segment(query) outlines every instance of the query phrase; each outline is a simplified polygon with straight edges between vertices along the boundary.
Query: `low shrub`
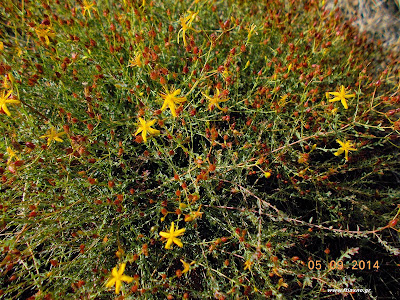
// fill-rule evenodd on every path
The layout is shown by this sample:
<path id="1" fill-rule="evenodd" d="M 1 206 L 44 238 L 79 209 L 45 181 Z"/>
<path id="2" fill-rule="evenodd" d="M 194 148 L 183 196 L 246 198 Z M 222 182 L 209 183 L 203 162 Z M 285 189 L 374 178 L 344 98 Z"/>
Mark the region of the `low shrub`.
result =
<path id="1" fill-rule="evenodd" d="M 1 265 L 0 292 L 5 298 L 28 299 L 92 298 L 97 299 L 262 299 L 266 297 L 285 299 L 305 299 L 336 297 L 399 297 L 399 172 L 399 57 L 361 35 L 335 11 L 326 10 L 323 1 L 143 1 L 78 0 L 7 1 L 1 3 L 0 50 L 2 84 L 0 97 L 2 142 L 0 151 L 1 195 Z M 347 289 L 365 289 L 365 294 L 351 294 Z"/>

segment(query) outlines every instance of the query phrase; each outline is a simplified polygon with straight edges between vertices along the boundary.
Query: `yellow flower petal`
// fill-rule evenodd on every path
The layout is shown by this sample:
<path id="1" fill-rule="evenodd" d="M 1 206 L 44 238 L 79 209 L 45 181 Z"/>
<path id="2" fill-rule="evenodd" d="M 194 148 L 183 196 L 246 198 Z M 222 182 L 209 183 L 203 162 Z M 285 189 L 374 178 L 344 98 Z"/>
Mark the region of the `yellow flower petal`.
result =
<path id="1" fill-rule="evenodd" d="M 135 133 L 134 135 L 136 136 L 138 134 L 143 131 L 143 128 L 141 127 L 139 127 Z"/>
<path id="2" fill-rule="evenodd" d="M 183 247 L 183 244 L 180 239 L 174 237 L 172 240 L 174 243 L 180 247 Z"/>
<path id="3" fill-rule="evenodd" d="M 183 234 L 186 230 L 187 229 L 184 228 L 177 230 L 174 232 L 175 236 L 178 236 Z"/>
<path id="4" fill-rule="evenodd" d="M 118 275 L 121 276 L 124 272 L 126 265 L 126 263 L 122 263 L 120 266 L 120 268 L 118 272 Z"/>
<path id="5" fill-rule="evenodd" d="M 168 239 L 168 240 L 165 246 L 166 249 L 170 249 L 173 242 L 173 239 Z"/>
<path id="6" fill-rule="evenodd" d="M 115 284 L 116 287 L 115 292 L 117 294 L 119 294 L 121 286 L 121 281 L 119 280 L 117 280 Z"/>
<path id="7" fill-rule="evenodd" d="M 115 278 L 110 278 L 106 284 L 107 289 L 108 288 L 111 287 L 115 284 L 116 280 Z"/>
<path id="8" fill-rule="evenodd" d="M 147 134 L 146 130 L 143 130 L 142 133 L 142 137 L 144 142 L 147 142 L 147 139 L 146 132 Z"/>
<path id="9" fill-rule="evenodd" d="M 6 103 L 18 104 L 21 102 L 19 100 L 13 99 L 8 99 L 7 98 Z"/>
<path id="10" fill-rule="evenodd" d="M 123 275 L 120 277 L 122 281 L 129 283 L 133 281 L 134 278 L 131 277 L 126 275 Z"/>
<path id="11" fill-rule="evenodd" d="M 166 238 L 169 238 L 170 234 L 165 232 L 161 232 L 159 233 L 162 237 Z"/>
<path id="12" fill-rule="evenodd" d="M 1 109 L 2 107 L 3 111 L 8 115 L 6 116 L 11 116 L 11 114 L 6 105 L 4 105 L 6 104 L 2 105 Z"/>

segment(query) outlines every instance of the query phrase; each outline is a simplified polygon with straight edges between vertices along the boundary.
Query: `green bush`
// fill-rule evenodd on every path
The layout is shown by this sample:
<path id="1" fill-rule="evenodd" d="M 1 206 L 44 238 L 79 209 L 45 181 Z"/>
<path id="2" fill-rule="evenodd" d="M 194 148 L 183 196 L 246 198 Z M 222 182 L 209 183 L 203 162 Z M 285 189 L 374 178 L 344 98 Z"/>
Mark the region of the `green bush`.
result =
<path id="1" fill-rule="evenodd" d="M 350 296 L 374 299 L 378 296 L 399 298 L 399 238 L 397 222 L 400 210 L 399 109 L 399 57 L 359 34 L 334 11 L 326 11 L 321 1 L 153 1 L 69 0 L 15 1 L 7 0 L 0 4 L 1 114 L 1 265 L 0 292 L 6 299 L 124 299 L 262 299 L 267 297 L 283 299 L 307 299 Z M 327 289 L 371 289 L 365 295 Z"/>

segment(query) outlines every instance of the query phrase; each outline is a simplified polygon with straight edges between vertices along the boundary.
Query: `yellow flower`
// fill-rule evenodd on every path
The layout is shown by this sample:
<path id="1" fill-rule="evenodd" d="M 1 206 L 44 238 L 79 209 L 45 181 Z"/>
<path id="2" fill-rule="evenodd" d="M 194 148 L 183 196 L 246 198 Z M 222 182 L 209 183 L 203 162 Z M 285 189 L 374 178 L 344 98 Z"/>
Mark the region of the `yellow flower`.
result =
<path id="1" fill-rule="evenodd" d="M 125 269 L 126 263 L 122 263 L 119 270 L 117 270 L 117 267 L 114 267 L 112 271 L 112 276 L 108 281 L 106 284 L 106 286 L 107 288 L 112 287 L 115 283 L 115 293 L 118 294 L 119 294 L 122 283 L 122 281 L 129 283 L 133 281 L 133 278 L 125 275 L 123 275 L 123 273 Z"/>
<path id="2" fill-rule="evenodd" d="M 11 95 L 12 91 L 7 91 L 9 92 L 3 91 L 2 95 L 0 97 L 0 108 L 9 116 L 11 116 L 11 114 L 7 107 L 6 103 L 15 104 L 19 104 L 20 102 L 19 100 L 13 99 L 9 99 L 7 98 Z"/>
<path id="3" fill-rule="evenodd" d="M 273 273 L 279 277 L 282 277 L 279 273 L 277 268 L 275 267 L 273 267 L 272 270 Z"/>
<path id="4" fill-rule="evenodd" d="M 12 74 L 13 73 L 8 73 L 8 74 L 4 76 L 3 85 L 4 88 L 7 89 L 12 89 L 12 86 L 15 80 Z"/>
<path id="5" fill-rule="evenodd" d="M 247 260 L 245 263 L 245 267 L 244 270 L 248 269 L 251 270 L 251 267 L 253 263 L 251 260 Z"/>
<path id="6" fill-rule="evenodd" d="M 227 79 L 231 74 L 231 73 L 228 69 L 224 69 L 224 70 L 221 74 L 224 79 Z"/>
<path id="7" fill-rule="evenodd" d="M 187 44 L 186 39 L 186 31 L 190 29 L 196 32 L 200 32 L 194 29 L 193 29 L 191 25 L 193 21 L 196 17 L 198 13 L 199 12 L 196 12 L 188 11 L 188 15 L 185 17 L 181 17 L 180 20 L 179 19 L 182 28 L 179 31 L 177 37 L 177 41 L 179 45 L 179 37 L 182 32 L 183 42 L 184 40 L 184 46 L 188 45 Z"/>
<path id="8" fill-rule="evenodd" d="M 355 94 L 347 94 L 347 93 L 344 86 L 342 85 L 339 92 L 329 92 L 329 95 L 335 96 L 334 98 L 329 100 L 329 102 L 332 102 L 341 101 L 341 102 L 345 109 L 348 109 L 348 104 L 347 106 L 346 98 L 356 97 L 355 96 Z"/>
<path id="9" fill-rule="evenodd" d="M 189 214 L 185 216 L 184 220 L 185 222 L 189 222 L 194 220 L 198 218 L 202 218 L 203 212 L 200 212 L 201 206 L 202 206 L 201 204 L 197 211 L 193 211 Z"/>
<path id="10" fill-rule="evenodd" d="M 2 41 L 0 41 L 0 51 L 3 51 L 4 49 L 4 45 Z"/>
<path id="11" fill-rule="evenodd" d="M 280 107 L 284 107 L 287 103 L 286 98 L 287 100 L 288 96 L 286 93 L 284 96 L 282 96 L 278 102 L 278 104 Z"/>
<path id="12" fill-rule="evenodd" d="M 193 260 L 190 264 L 186 262 L 181 259 L 180 260 L 182 263 L 184 267 L 183 272 L 182 270 L 182 274 L 183 274 L 189 271 L 190 270 L 190 266 L 196 262 L 194 261 Z"/>
<path id="13" fill-rule="evenodd" d="M 23 54 L 23 50 L 19 47 L 17 46 L 13 48 L 15 49 L 18 56 L 19 57 Z"/>
<path id="14" fill-rule="evenodd" d="M 93 2 L 90 3 L 89 1 L 85 0 L 83 0 L 83 8 L 82 6 L 83 11 L 83 15 L 84 17 L 87 10 L 90 17 L 91 17 L 91 13 L 90 9 L 96 4 Z"/>
<path id="15" fill-rule="evenodd" d="M 41 24 L 39 27 L 35 28 L 36 34 L 38 35 L 39 39 L 44 38 L 47 45 L 51 44 L 50 43 L 49 37 L 53 38 L 55 35 L 55 34 L 52 30 L 50 26 L 48 26 Z"/>
<path id="16" fill-rule="evenodd" d="M 53 140 L 58 142 L 62 142 L 64 141 L 60 138 L 58 137 L 64 134 L 66 133 L 64 132 L 57 133 L 57 132 L 53 126 L 49 129 L 51 130 L 48 130 L 46 135 L 40 136 L 40 138 L 45 138 L 49 139 L 46 141 L 48 142 L 47 144 L 49 147 Z"/>
<path id="17" fill-rule="evenodd" d="M 280 278 L 278 282 L 278 290 L 282 287 L 287 288 L 288 286 L 288 284 L 284 282 L 284 279 L 282 278 Z"/>
<path id="18" fill-rule="evenodd" d="M 347 162 L 348 160 L 348 153 L 350 150 L 353 151 L 357 151 L 357 149 L 351 147 L 354 147 L 351 143 L 350 141 L 345 141 L 343 142 L 339 140 L 336 140 L 341 146 L 336 153 L 333 154 L 336 156 L 337 156 L 345 152 L 345 158 Z"/>
<path id="19" fill-rule="evenodd" d="M 135 53 L 135 57 L 130 59 L 129 62 L 128 68 L 129 67 L 135 67 L 133 66 L 142 67 L 143 65 L 143 64 L 141 60 L 141 55 L 139 51 L 138 51 L 136 52 Z"/>
<path id="20" fill-rule="evenodd" d="M 139 121 L 140 123 L 137 130 L 135 134 L 135 136 L 141 132 L 142 132 L 142 135 L 144 142 L 147 142 L 147 133 L 152 134 L 150 135 L 155 135 L 160 133 L 160 131 L 152 128 L 150 127 L 154 125 L 156 121 L 155 119 L 148 122 L 146 122 L 143 118 L 139 117 Z"/>
<path id="21" fill-rule="evenodd" d="M 186 230 L 185 228 L 174 230 L 174 222 L 171 223 L 170 231 L 168 232 L 160 232 L 159 235 L 167 239 L 167 242 L 165 246 L 166 249 L 170 249 L 172 244 L 174 243 L 178 245 L 179 247 L 183 247 L 183 244 L 180 239 L 176 238 L 179 236 L 183 235 L 183 234 Z"/>
<path id="22" fill-rule="evenodd" d="M 6 151 L 7 150 L 8 157 L 7 164 L 10 164 L 12 159 L 15 157 L 18 161 L 19 159 L 19 158 L 16 153 L 18 151 L 14 151 L 11 147 L 7 147 Z"/>
<path id="23" fill-rule="evenodd" d="M 254 24 L 252 24 L 250 28 L 246 29 L 248 30 L 248 35 L 247 39 L 246 44 L 248 43 L 255 30 L 257 26 Z M 258 35 L 257 31 L 256 33 L 255 31 L 256 35 Z"/>
<path id="24" fill-rule="evenodd" d="M 227 110 L 227 108 L 221 108 L 219 104 L 219 103 L 228 101 L 229 99 L 230 98 L 222 99 L 223 95 L 220 94 L 220 90 L 217 88 L 216 87 L 216 92 L 213 97 L 211 97 L 203 93 L 203 96 L 207 98 L 209 100 L 208 109 L 210 112 L 214 107 L 214 106 L 221 110 L 221 111 L 226 112 Z"/>
<path id="25" fill-rule="evenodd" d="M 178 104 L 182 103 L 186 101 L 186 97 L 176 97 L 181 93 L 181 89 L 174 90 L 174 87 L 170 92 L 165 86 L 165 89 L 166 93 L 160 93 L 160 95 L 164 100 L 164 102 L 161 108 L 163 112 L 167 107 L 171 109 L 171 114 L 175 117 L 177 116 L 176 111 L 176 104 Z"/>

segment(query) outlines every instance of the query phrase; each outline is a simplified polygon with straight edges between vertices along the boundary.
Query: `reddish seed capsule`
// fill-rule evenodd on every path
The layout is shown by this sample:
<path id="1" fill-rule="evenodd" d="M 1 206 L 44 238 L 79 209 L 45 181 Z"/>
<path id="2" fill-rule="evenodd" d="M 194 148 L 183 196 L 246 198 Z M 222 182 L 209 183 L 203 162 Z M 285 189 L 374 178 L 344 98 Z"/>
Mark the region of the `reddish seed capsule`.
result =
<path id="1" fill-rule="evenodd" d="M 156 71 L 151 71 L 150 73 L 150 77 L 152 80 L 156 80 L 158 77 L 158 72 Z"/>
<path id="2" fill-rule="evenodd" d="M 388 225 L 390 227 L 395 227 L 397 224 L 398 220 L 396 219 L 392 220 L 391 220 Z"/>
<path id="3" fill-rule="evenodd" d="M 197 112 L 196 109 L 192 109 L 192 111 L 191 109 L 189 113 L 190 115 L 191 116 L 195 116 Z"/>
<path id="4" fill-rule="evenodd" d="M 94 129 L 94 125 L 89 123 L 88 125 L 87 123 L 87 127 L 89 131 L 92 131 Z"/>
<path id="5" fill-rule="evenodd" d="M 132 285 L 131 292 L 133 293 L 137 292 L 138 288 L 138 285 L 134 285 L 133 287 Z"/>
<path id="6" fill-rule="evenodd" d="M 264 291 L 264 295 L 267 297 L 273 296 L 272 295 L 272 291 L 270 290 L 265 292 Z"/>
<path id="7" fill-rule="evenodd" d="M 50 260 L 51 265 L 55 267 L 56 266 L 58 265 L 58 261 L 56 260 Z"/>
<path id="8" fill-rule="evenodd" d="M 33 211 L 29 213 L 29 217 L 35 217 L 37 214 L 37 212 Z"/>
<path id="9" fill-rule="evenodd" d="M 35 148 L 35 144 L 34 144 L 30 142 L 26 142 L 25 144 L 28 148 L 33 149 Z"/>
<path id="10" fill-rule="evenodd" d="M 396 112 L 396 110 L 390 110 L 387 112 L 387 116 L 388 114 L 389 116 L 395 114 Z"/>
<path id="11" fill-rule="evenodd" d="M 19 160 L 14 163 L 16 167 L 22 166 L 24 163 L 24 161 L 23 160 Z"/>

